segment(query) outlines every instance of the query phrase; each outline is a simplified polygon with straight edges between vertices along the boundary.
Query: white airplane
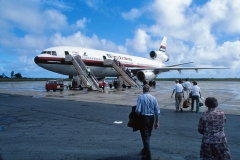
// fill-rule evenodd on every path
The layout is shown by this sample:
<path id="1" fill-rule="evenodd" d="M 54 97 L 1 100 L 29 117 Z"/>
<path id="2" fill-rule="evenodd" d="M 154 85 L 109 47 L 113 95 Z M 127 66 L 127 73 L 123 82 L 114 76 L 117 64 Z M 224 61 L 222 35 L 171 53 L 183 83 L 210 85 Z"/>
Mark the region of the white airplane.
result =
<path id="1" fill-rule="evenodd" d="M 164 37 L 161 43 L 159 50 L 150 52 L 150 59 L 118 53 L 103 51 L 85 48 L 76 47 L 68 46 L 61 46 L 48 48 L 44 50 L 37 56 L 36 56 L 34 60 L 36 64 L 45 69 L 54 72 L 72 77 L 77 75 L 77 72 L 71 62 L 65 62 L 65 55 L 69 54 L 74 55 L 80 55 L 83 61 L 90 69 L 96 78 L 101 79 L 105 77 L 117 77 L 120 75 L 110 66 L 104 66 L 102 62 L 106 59 L 116 60 L 118 61 L 132 72 L 134 76 L 136 76 L 138 80 L 142 82 L 147 79 L 150 82 L 154 82 L 154 80 L 160 73 L 167 72 L 171 70 L 178 70 L 181 74 L 181 70 L 194 70 L 198 71 L 198 69 L 230 69 L 226 67 L 178 67 L 183 64 L 194 63 L 191 62 L 166 66 L 163 63 L 169 61 L 169 57 L 166 53 L 166 42 L 168 38 Z"/>

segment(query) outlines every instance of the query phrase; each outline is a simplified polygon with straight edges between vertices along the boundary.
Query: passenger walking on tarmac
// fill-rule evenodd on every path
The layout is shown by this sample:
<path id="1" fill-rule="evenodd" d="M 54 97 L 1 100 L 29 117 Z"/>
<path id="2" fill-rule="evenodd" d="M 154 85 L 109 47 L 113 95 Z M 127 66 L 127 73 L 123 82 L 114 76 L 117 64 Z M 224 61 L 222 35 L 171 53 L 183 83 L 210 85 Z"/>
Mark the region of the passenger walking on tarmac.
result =
<path id="1" fill-rule="evenodd" d="M 188 78 L 186 78 L 184 84 L 183 82 L 184 91 L 185 91 L 187 96 L 185 97 L 189 98 L 189 94 L 191 91 L 191 84 L 188 80 Z"/>
<path id="2" fill-rule="evenodd" d="M 194 107 L 194 100 L 196 100 L 196 113 L 200 112 L 199 111 L 199 101 L 201 97 L 201 92 L 200 87 L 197 86 L 197 82 L 195 80 L 193 83 L 193 86 L 191 90 L 192 94 L 191 103 L 191 111 L 193 111 Z"/>
<path id="3" fill-rule="evenodd" d="M 226 118 L 224 112 L 220 111 L 217 111 L 216 108 L 218 106 L 218 102 L 216 98 L 214 97 L 209 97 L 205 100 L 205 104 L 208 108 L 207 112 L 203 112 L 200 118 L 198 126 L 198 132 L 203 135 L 202 140 L 200 152 L 200 158 L 203 160 L 231 160 L 230 151 L 228 147 L 227 140 L 224 131 L 224 125 L 226 122 Z"/>
<path id="4" fill-rule="evenodd" d="M 179 81 L 177 78 L 175 81 L 176 85 L 175 83 L 174 87 L 171 97 L 171 99 L 175 91 L 175 104 L 176 110 L 174 111 L 179 112 L 180 109 L 182 113 L 183 109 L 182 111 L 182 104 L 184 96 L 183 89 L 183 87 L 180 83 L 179 85 Z"/>
<path id="5" fill-rule="evenodd" d="M 138 97 L 137 102 L 137 106 L 135 111 L 139 116 L 140 114 L 140 131 L 142 139 L 143 145 L 144 146 L 141 152 L 142 154 L 142 159 L 147 160 L 151 160 L 151 156 L 150 141 L 151 134 L 153 126 L 153 124 L 155 129 L 157 129 L 159 127 L 159 123 L 160 109 L 158 105 L 158 103 L 155 97 L 149 94 L 150 86 L 146 84 L 146 85 L 143 86 L 143 94 Z"/>
<path id="6" fill-rule="evenodd" d="M 106 85 L 105 79 L 102 79 L 102 84 L 101 85 L 104 92 L 104 89 Z"/>

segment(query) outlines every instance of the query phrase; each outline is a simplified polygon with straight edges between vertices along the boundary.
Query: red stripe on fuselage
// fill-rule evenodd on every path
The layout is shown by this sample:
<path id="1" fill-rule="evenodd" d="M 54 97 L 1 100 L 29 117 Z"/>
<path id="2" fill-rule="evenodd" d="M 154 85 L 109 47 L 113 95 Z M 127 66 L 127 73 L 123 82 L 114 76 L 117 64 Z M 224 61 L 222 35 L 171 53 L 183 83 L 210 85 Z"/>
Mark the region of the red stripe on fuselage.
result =
<path id="1" fill-rule="evenodd" d="M 61 62 L 63 61 L 65 62 L 65 58 L 49 57 L 38 57 L 39 59 L 38 58 L 38 63 L 47 63 L 52 64 L 52 62 L 47 62 L 50 61 L 57 61 Z M 84 63 L 88 66 L 99 66 L 103 67 L 103 61 L 99 61 L 82 59 Z M 120 63 L 126 67 L 130 67 L 143 68 L 151 68 L 153 67 L 147 66 L 138 65 L 130 64 L 125 64 L 122 62 Z M 73 64 L 71 63 L 65 63 L 67 64 Z M 59 62 L 58 64 L 60 64 Z M 61 64 L 63 64 L 62 62 Z"/>
<path id="2" fill-rule="evenodd" d="M 52 60 L 57 61 L 63 61 L 64 60 L 65 62 L 65 58 L 49 57 L 38 57 L 40 61 L 41 60 L 46 60 L 44 61 L 48 60 L 46 61 L 50 60 L 48 61 L 54 61 Z"/>

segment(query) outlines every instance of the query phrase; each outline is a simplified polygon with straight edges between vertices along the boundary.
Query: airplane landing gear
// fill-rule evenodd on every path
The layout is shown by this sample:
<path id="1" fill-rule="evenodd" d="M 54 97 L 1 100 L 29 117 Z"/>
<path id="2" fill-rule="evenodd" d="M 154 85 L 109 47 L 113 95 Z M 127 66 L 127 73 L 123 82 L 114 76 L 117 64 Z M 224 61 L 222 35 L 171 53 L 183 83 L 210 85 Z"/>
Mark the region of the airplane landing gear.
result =
<path id="1" fill-rule="evenodd" d="M 150 81 L 149 84 L 151 86 L 155 87 L 156 86 L 156 82 L 153 80 L 154 81 Z"/>

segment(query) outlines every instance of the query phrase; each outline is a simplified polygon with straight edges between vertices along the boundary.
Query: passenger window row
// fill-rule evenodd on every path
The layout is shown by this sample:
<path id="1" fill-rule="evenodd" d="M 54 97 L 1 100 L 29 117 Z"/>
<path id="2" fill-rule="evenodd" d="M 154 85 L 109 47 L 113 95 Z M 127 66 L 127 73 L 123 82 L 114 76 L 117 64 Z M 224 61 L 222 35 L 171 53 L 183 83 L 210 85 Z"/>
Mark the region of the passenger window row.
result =
<path id="1" fill-rule="evenodd" d="M 82 58 L 87 59 L 97 60 L 104 61 L 100 58 L 88 57 L 85 56 Z"/>

